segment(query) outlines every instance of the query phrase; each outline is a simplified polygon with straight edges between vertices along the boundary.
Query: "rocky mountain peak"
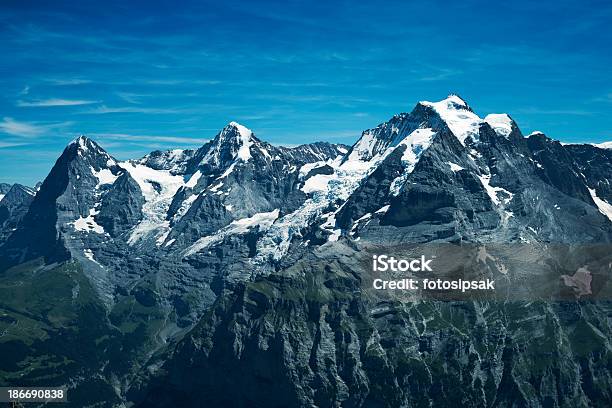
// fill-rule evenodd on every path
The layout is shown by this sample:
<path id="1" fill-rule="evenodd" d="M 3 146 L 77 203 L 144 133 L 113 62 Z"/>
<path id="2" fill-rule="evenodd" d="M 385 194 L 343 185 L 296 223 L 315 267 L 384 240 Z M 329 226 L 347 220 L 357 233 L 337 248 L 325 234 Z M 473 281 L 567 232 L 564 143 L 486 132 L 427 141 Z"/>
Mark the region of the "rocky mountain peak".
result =
<path id="1" fill-rule="evenodd" d="M 99 169 L 99 167 L 112 167 L 117 165 L 116 160 L 109 155 L 104 149 L 91 139 L 83 135 L 81 135 L 69 143 L 66 147 L 60 159 L 64 158 L 70 161 L 77 159 L 84 159 L 92 164 L 94 168 Z"/>
<path id="2" fill-rule="evenodd" d="M 466 110 L 470 112 L 474 112 L 473 111 L 466 101 L 458 95 L 450 93 L 445 99 L 437 102 L 421 101 L 420 100 L 419 104 L 441 108 L 452 110 Z"/>
<path id="3" fill-rule="evenodd" d="M 36 192 L 35 190 L 31 188 L 18 183 L 14 183 L 6 194 L 7 197 L 13 194 L 18 195 L 24 195 L 33 196 L 37 193 Z"/>
<path id="4" fill-rule="evenodd" d="M 420 101 L 415 110 L 416 111 L 420 105 L 432 109 L 447 126 L 459 141 L 465 145 L 466 139 L 470 138 L 475 141 L 478 140 L 479 129 L 483 121 L 480 117 L 476 115 L 467 103 L 457 95 L 451 94 L 444 100 L 437 102 Z"/>
<path id="5" fill-rule="evenodd" d="M 541 131 L 537 131 L 537 130 L 532 132 L 526 137 L 546 137 L 546 135 Z"/>
<path id="6" fill-rule="evenodd" d="M 451 94 L 445 99 L 438 102 L 420 101 L 410 113 L 402 113 L 395 115 L 389 120 L 372 129 L 365 130 L 358 141 L 347 154 L 344 161 L 358 161 L 367 162 L 382 154 L 390 147 L 394 147 L 400 144 L 412 135 L 417 129 L 432 129 L 437 130 L 448 127 L 461 143 L 465 145 L 465 141 L 469 136 L 474 140 L 478 140 L 479 127 L 484 121 L 476 115 L 465 101 L 455 94 Z M 433 136 L 431 131 L 428 135 Z M 426 134 L 422 132 L 421 136 Z"/>
<path id="7" fill-rule="evenodd" d="M 214 139 L 209 154 L 212 154 L 215 162 L 222 162 L 228 159 L 239 159 L 243 161 L 248 161 L 251 157 L 250 147 L 259 141 L 254 136 L 252 131 L 239 123 L 233 121 L 226 125 Z"/>
<path id="8" fill-rule="evenodd" d="M 67 149 L 76 149 L 83 152 L 86 152 L 92 149 L 96 152 L 99 148 L 96 142 L 84 135 L 80 135 L 68 144 Z"/>
<path id="9" fill-rule="evenodd" d="M 261 146 L 261 142 L 254 136 L 252 131 L 244 126 L 232 121 L 227 125 L 209 142 L 196 151 L 186 168 L 188 172 L 195 172 L 196 168 L 200 166 L 205 166 L 210 169 L 222 170 L 237 162 L 248 162 L 252 156 L 252 146 Z"/>

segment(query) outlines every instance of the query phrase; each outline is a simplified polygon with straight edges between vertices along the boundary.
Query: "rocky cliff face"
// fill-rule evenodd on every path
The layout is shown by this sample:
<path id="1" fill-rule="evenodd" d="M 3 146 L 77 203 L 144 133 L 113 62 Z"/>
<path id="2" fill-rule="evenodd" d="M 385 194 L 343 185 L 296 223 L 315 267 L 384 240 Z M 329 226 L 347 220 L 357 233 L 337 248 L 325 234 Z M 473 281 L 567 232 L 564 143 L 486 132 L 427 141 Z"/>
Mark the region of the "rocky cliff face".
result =
<path id="1" fill-rule="evenodd" d="M 368 406 L 517 406 L 606 406 L 610 398 L 610 331 L 607 322 L 609 303 L 539 302 L 444 302 L 374 303 L 364 292 L 359 278 L 349 271 L 356 270 L 354 249 L 337 244 L 321 249 L 283 272 L 234 287 L 223 294 L 207 316 L 175 347 L 159 358 L 162 368 L 148 383 L 142 406 L 162 407 L 177 404 L 188 406 Z M 132 399 L 144 398 L 133 388 Z"/>
<path id="2" fill-rule="evenodd" d="M 0 191 L 3 191 L 0 201 L 0 240 L 4 241 L 17 227 L 20 221 L 22 220 L 35 196 L 36 191 L 28 187 L 19 184 L 15 184 L 11 186 L 5 184 Z"/>
<path id="3" fill-rule="evenodd" d="M 362 259 L 372 246 L 449 243 L 537 245 L 538 261 L 522 255 L 503 265 L 485 252 L 477 255 L 492 265 L 491 275 L 509 282 L 575 280 L 590 251 L 605 261 L 612 234 L 611 158 L 608 150 L 588 145 L 563 145 L 539 133 L 525 137 L 509 115 L 495 114 L 480 118 L 463 99 L 453 95 L 440 102 L 420 102 L 414 109 L 366 131 L 351 148 L 321 142 L 289 148 L 270 145 L 234 121 L 198 150 L 155 151 L 141 159 L 119 162 L 85 136 L 68 145 L 35 196 L 27 196 L 5 217 L 0 255 L 0 291 L 22 285 L 24 293 L 3 297 L 0 348 L 13 351 L 14 358 L 2 367 L 1 383 L 35 384 L 41 378 L 71 386 L 75 407 L 96 402 L 86 391 L 92 387 L 102 390 L 100 400 L 149 406 L 606 406 L 611 403 L 609 306 L 603 301 L 554 303 L 540 299 L 512 302 L 379 299 L 366 290 Z M 596 270 L 589 264 L 595 286 L 606 290 L 610 270 Z M 553 245 L 597 245 L 593 250 L 561 252 Z M 65 336 L 70 351 L 57 346 L 57 336 Z M 25 369 L 28 357 L 38 362 L 34 371 Z M 52 356 L 56 369 L 53 375 L 45 356 Z"/>

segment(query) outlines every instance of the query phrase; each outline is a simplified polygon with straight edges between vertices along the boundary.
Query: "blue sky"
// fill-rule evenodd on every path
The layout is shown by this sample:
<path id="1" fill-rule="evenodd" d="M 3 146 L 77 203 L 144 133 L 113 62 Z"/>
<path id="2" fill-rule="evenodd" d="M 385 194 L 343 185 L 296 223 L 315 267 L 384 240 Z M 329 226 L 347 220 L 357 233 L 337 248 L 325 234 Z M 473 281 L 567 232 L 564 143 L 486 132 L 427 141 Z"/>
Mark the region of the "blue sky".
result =
<path id="1" fill-rule="evenodd" d="M 508 112 L 526 134 L 536 129 L 565 142 L 599 142 L 612 140 L 612 82 L 610 78 L 612 31 L 612 4 L 608 1 L 501 2 L 439 1 L 279 1 L 118 2 L 3 1 L 0 7 L 0 85 L 0 182 L 19 182 L 31 185 L 44 178 L 67 143 L 81 132 L 93 138 L 118 159 L 137 157 L 155 149 L 197 147 L 231 120 L 237 120 L 271 143 L 296 144 L 320 140 L 352 144 L 363 129 L 374 126 L 399 112 L 408 111 L 420 100 L 438 100 L 453 92 L 462 95 L 478 114 Z"/>

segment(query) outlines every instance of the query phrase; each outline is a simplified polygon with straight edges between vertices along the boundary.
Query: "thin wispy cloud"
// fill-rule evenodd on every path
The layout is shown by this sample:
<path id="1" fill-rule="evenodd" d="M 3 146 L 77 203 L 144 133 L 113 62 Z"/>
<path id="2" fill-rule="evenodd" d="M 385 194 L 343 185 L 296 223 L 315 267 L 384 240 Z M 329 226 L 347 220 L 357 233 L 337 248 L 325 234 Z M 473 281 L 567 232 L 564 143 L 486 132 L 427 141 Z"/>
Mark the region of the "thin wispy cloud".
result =
<path id="1" fill-rule="evenodd" d="M 20 146 L 27 145 L 27 143 L 17 142 L 1 142 L 0 140 L 0 149 L 5 148 L 17 147 Z"/>
<path id="2" fill-rule="evenodd" d="M 601 96 L 596 97 L 589 100 L 588 102 L 591 103 L 601 103 L 599 102 L 611 103 L 612 101 L 612 93 L 608 93 L 608 94 Z"/>
<path id="3" fill-rule="evenodd" d="M 177 111 L 173 109 L 157 108 L 134 107 L 130 106 L 126 107 L 109 107 L 103 104 L 102 106 L 82 112 L 88 114 L 101 114 L 124 113 L 129 113 L 152 114 L 168 114 L 177 113 Z"/>
<path id="4" fill-rule="evenodd" d="M 42 124 L 38 123 L 17 121 L 9 117 L 4 117 L 0 125 L 0 132 L 10 135 L 26 138 L 33 138 L 42 136 L 51 131 L 56 130 L 71 125 L 73 122 L 65 122 L 49 124 Z"/>
<path id="5" fill-rule="evenodd" d="M 545 115 L 567 115 L 586 116 L 590 116 L 594 114 L 593 112 L 585 110 L 573 109 L 547 109 L 532 107 L 527 107 L 525 108 L 520 108 L 513 111 L 515 113 L 522 114 Z"/>
<path id="6" fill-rule="evenodd" d="M 63 86 L 77 85 L 93 83 L 91 82 L 93 81 L 86 79 L 72 78 L 74 79 L 49 79 L 46 81 L 54 85 Z"/>
<path id="7" fill-rule="evenodd" d="M 74 100 L 68 99 L 50 98 L 52 99 L 41 100 L 37 100 L 29 101 L 19 100 L 16 105 L 19 107 L 46 107 L 69 106 L 74 106 L 94 104 L 100 102 L 93 100 Z"/>
<path id="8" fill-rule="evenodd" d="M 151 96 L 149 95 L 140 94 L 128 92 L 117 92 L 117 96 L 119 97 L 126 102 L 132 104 L 139 104 L 141 103 L 141 99 L 146 96 Z"/>
<path id="9" fill-rule="evenodd" d="M 458 76 L 458 75 L 462 74 L 462 70 L 439 68 L 437 69 L 432 69 L 428 75 L 425 75 L 420 78 L 419 77 L 420 81 L 439 81 L 446 80 L 452 77 Z"/>
<path id="10" fill-rule="evenodd" d="M 7 134 L 16 136 L 29 137 L 35 137 L 43 134 L 46 130 L 45 126 L 41 126 L 30 123 L 17 121 L 9 117 L 4 117 L 2 122 L 0 122 L 0 131 Z"/>
<path id="11" fill-rule="evenodd" d="M 174 136 L 150 135 L 138 135 L 122 133 L 92 133 L 88 135 L 95 139 L 100 139 L 115 140 L 125 142 L 155 142 L 174 143 L 194 145 L 200 145 L 209 141 L 211 139 Z"/>

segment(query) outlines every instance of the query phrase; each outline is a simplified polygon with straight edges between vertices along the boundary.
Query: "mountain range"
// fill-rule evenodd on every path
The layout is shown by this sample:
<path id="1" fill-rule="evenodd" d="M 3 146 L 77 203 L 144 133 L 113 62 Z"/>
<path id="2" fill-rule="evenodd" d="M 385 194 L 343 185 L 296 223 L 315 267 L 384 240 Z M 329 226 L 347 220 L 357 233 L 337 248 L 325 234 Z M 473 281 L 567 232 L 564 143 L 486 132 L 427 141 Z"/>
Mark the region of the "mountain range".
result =
<path id="1" fill-rule="evenodd" d="M 595 252 L 606 269 L 592 272 L 594 286 L 606 294 L 612 256 L 612 151 L 604 145 L 563 144 L 537 132 L 525 136 L 508 114 L 490 114 L 481 119 L 457 94 L 438 102 L 424 102 L 364 132 L 352 147 L 322 142 L 291 147 L 273 146 L 234 121 L 198 150 L 155 151 L 139 159 L 120 161 L 84 135 L 70 142 L 40 186 L 0 185 L 0 355 L 0 386 L 67 385 L 72 406 L 202 406 L 323 407 L 444 406 L 529 407 L 610 406 L 612 402 L 611 306 L 607 298 L 584 297 L 579 301 L 521 300 L 492 301 L 447 301 L 424 298 L 409 302 L 375 298 L 365 287 L 361 259 L 372 249 L 402 245 L 447 244 L 521 248 L 521 267 L 508 262 L 491 266 L 491 276 L 521 284 L 537 276 L 575 276 Z"/>

